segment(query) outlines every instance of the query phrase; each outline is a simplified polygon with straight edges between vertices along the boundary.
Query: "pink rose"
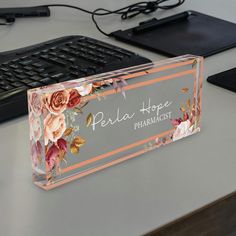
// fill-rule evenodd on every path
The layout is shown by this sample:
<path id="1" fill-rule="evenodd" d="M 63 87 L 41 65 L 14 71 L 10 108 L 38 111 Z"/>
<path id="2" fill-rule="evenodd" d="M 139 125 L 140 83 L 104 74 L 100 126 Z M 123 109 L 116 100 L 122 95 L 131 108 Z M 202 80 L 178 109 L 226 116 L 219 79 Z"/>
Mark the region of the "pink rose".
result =
<path id="1" fill-rule="evenodd" d="M 33 93 L 29 93 L 29 105 L 31 109 L 35 116 L 39 117 L 40 116 L 42 112 L 43 104 L 41 98 L 42 97 L 38 94 L 34 92 Z"/>
<path id="2" fill-rule="evenodd" d="M 53 115 L 49 113 L 44 120 L 44 135 L 45 145 L 47 145 L 50 139 L 52 142 L 56 142 L 59 138 L 61 138 L 66 129 L 65 116 L 64 114 L 54 115 Z"/>
<path id="3" fill-rule="evenodd" d="M 45 95 L 44 100 L 45 105 L 46 107 L 52 114 L 57 115 L 61 113 L 66 109 L 68 101 L 69 101 L 70 93 L 66 90 L 60 90 L 62 91 L 53 92 L 55 93 Z"/>
<path id="4" fill-rule="evenodd" d="M 178 119 L 172 119 L 171 122 L 174 127 L 177 127 L 182 121 L 182 119 L 180 118 Z"/>
<path id="5" fill-rule="evenodd" d="M 31 111 L 29 115 L 30 132 L 30 140 L 38 141 L 40 138 L 42 134 L 40 118 L 35 116 Z"/>

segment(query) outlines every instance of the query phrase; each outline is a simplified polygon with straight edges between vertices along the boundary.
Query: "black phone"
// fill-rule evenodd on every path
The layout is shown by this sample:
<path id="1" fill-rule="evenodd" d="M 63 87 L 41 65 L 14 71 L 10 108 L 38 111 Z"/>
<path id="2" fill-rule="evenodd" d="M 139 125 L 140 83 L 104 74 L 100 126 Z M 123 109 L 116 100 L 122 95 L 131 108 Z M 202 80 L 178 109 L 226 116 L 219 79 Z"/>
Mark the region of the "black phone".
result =
<path id="1" fill-rule="evenodd" d="M 207 80 L 208 82 L 221 87 L 227 89 L 231 91 L 236 92 L 236 68 L 232 68 L 232 69 L 216 74 L 208 77 Z"/>

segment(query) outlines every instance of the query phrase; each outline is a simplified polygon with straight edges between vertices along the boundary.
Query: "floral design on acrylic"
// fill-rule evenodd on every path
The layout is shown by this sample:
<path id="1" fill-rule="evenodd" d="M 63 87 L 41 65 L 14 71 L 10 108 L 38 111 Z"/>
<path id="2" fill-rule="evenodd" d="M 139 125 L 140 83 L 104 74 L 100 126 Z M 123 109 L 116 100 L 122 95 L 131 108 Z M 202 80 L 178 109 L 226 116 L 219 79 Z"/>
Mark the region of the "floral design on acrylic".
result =
<path id="1" fill-rule="evenodd" d="M 30 143 L 31 141 L 31 155 L 34 170 L 42 164 L 42 158 L 43 146 L 44 144 L 45 156 L 45 160 L 47 180 L 50 181 L 61 172 L 61 163 L 63 162 L 67 165 L 66 155 L 69 151 L 73 154 L 79 154 L 80 148 L 86 144 L 86 140 L 79 135 L 79 127 L 73 124 L 77 115 L 83 113 L 83 109 L 88 103 L 86 96 L 94 93 L 99 101 L 104 86 L 113 86 L 118 93 L 118 87 L 124 96 L 124 91 L 123 86 L 127 83 L 119 79 L 113 79 L 111 80 L 105 80 L 99 83 L 95 82 L 75 87 L 79 82 L 68 81 L 57 85 L 55 90 L 49 93 L 39 95 L 39 94 L 35 92 L 29 93 L 28 99 L 29 103 Z M 93 117 L 92 113 L 89 113 L 86 119 L 86 126 L 89 127 L 93 121 Z M 68 89 L 63 86 L 74 87 Z"/>
<path id="2" fill-rule="evenodd" d="M 60 90 L 48 95 L 45 95 L 44 99 L 44 104 L 48 111 L 48 113 L 44 119 L 44 139 L 46 151 L 46 168 L 48 171 L 48 179 L 51 179 L 53 176 L 53 171 L 56 170 L 56 175 L 60 174 L 60 170 L 61 162 L 67 163 L 66 158 L 66 154 L 69 149 L 72 154 L 78 154 L 80 148 L 85 144 L 85 140 L 82 137 L 78 136 L 79 130 L 80 129 L 76 129 L 72 123 L 76 120 L 74 116 L 83 111 L 81 109 L 85 106 L 85 102 L 82 98 L 92 93 L 93 84 L 86 84 L 75 88 Z M 78 140 L 82 140 L 79 144 Z M 81 112 L 76 112 L 78 110 Z"/>
<path id="3" fill-rule="evenodd" d="M 74 154 L 78 153 L 81 146 L 85 144 L 85 140 L 81 137 L 76 135 L 79 129 L 75 127 L 67 127 L 73 120 L 71 120 L 71 110 L 75 111 L 73 116 L 77 115 L 77 110 L 81 111 L 81 108 L 87 104 L 83 101 L 82 97 L 92 93 L 93 85 L 91 84 L 87 84 L 71 89 L 65 89 L 61 84 L 57 91 L 42 95 L 35 92 L 29 93 L 28 99 L 29 103 L 29 116 L 30 132 L 31 154 L 33 166 L 34 169 L 38 167 L 42 162 L 42 152 L 43 150 L 42 145 L 44 145 L 46 155 L 45 160 L 48 179 L 53 178 L 53 171 L 56 170 L 56 174 L 60 174 L 60 165 L 63 160 L 66 164 L 66 154 L 68 151 L 68 146 L 70 146 L 70 151 Z M 40 139 L 45 141 L 40 143 Z"/>
<path id="4" fill-rule="evenodd" d="M 187 99 L 186 104 L 185 104 L 180 107 L 180 111 L 182 112 L 182 117 L 181 117 L 171 120 L 171 122 L 175 130 L 174 131 L 172 138 L 173 141 L 176 141 L 199 131 L 200 130 L 199 126 L 201 109 L 200 104 L 200 95 L 199 93 L 196 100 L 194 97 L 194 101 L 191 102 L 190 98 Z M 181 91 L 183 93 L 187 93 L 189 89 L 187 88 L 182 88 Z M 197 99 L 197 103 L 196 105 L 196 101 Z"/>
<path id="5" fill-rule="evenodd" d="M 171 123 L 174 128 L 174 131 L 169 134 L 162 137 L 157 137 L 156 139 L 145 144 L 144 148 L 147 150 L 152 150 L 183 138 L 200 131 L 200 127 L 201 105 L 201 95 L 199 91 L 199 90 L 196 92 L 198 93 L 194 95 L 193 101 L 189 98 L 186 100 L 186 104 L 181 105 L 180 107 L 180 111 L 182 114 L 182 116 L 178 118 L 170 120 Z M 181 89 L 181 93 L 184 94 L 188 95 L 189 92 L 189 88 L 185 87 Z M 194 61 L 193 66 L 194 68 L 197 62 L 195 61 Z M 199 87 L 202 88 L 202 82 L 200 82 Z M 196 89 L 195 87 L 196 85 L 195 84 L 194 89 Z"/>

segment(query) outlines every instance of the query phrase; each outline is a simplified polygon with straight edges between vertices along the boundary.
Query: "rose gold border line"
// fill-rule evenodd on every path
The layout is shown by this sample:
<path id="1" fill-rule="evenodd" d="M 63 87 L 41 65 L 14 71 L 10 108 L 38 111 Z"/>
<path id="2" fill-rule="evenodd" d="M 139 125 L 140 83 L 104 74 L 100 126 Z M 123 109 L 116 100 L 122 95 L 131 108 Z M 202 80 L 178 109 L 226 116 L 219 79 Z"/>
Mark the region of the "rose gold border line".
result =
<path id="1" fill-rule="evenodd" d="M 125 79 L 129 79 L 135 77 L 136 77 L 144 75 L 151 74 L 162 71 L 169 69 L 172 69 L 186 65 L 189 65 L 193 63 L 194 61 L 195 60 L 190 60 L 192 61 L 181 62 L 169 65 L 164 66 L 159 68 L 154 68 L 142 71 L 143 72 L 139 72 L 132 74 L 121 76 L 121 78 Z"/>
<path id="2" fill-rule="evenodd" d="M 89 159 L 85 161 L 72 165 L 62 169 L 61 172 L 62 173 L 66 173 L 66 172 L 74 170 L 78 168 L 83 167 L 90 164 L 101 160 L 108 157 L 119 153 L 127 150 L 138 146 L 155 139 L 156 138 L 165 135 L 170 134 L 168 133 L 173 132 L 173 129 L 172 129 L 157 135 L 155 135 L 143 140 L 138 141 L 134 143 L 130 144 L 126 146 L 121 147 L 114 150 Z"/>
<path id="3" fill-rule="evenodd" d="M 49 190 L 57 187 L 72 181 L 96 172 L 104 169 L 114 165 L 120 163 L 138 156 L 145 153 L 149 151 L 148 149 L 143 149 L 141 150 L 126 156 L 118 158 L 118 159 L 111 161 L 105 164 L 99 166 L 80 173 L 74 175 L 69 177 L 65 177 L 64 179 L 60 180 L 58 180 L 58 182 L 53 183 L 50 185 L 43 185 L 43 184 L 39 182 L 35 182 L 36 185 L 44 189 L 45 190 Z M 153 140 L 154 140 L 158 137 L 159 138 L 169 134 L 173 132 L 174 130 L 175 129 L 171 129 L 160 134 L 156 135 L 144 140 L 140 141 L 134 144 L 138 144 L 136 146 L 140 145 L 141 141 L 143 143 Z"/>
<path id="4" fill-rule="evenodd" d="M 193 64 L 194 60 L 190 60 L 192 61 L 188 61 L 171 64 L 156 68 L 148 69 L 151 65 L 151 63 L 145 70 L 145 67 L 143 68 L 142 69 L 143 70 L 135 73 L 133 73 L 131 72 L 135 72 L 138 68 L 135 68 L 132 70 L 126 72 L 128 73 L 132 73 L 132 74 L 125 75 L 119 76 L 119 72 L 118 74 L 114 74 L 110 75 L 110 74 L 106 76 L 107 75 L 101 76 L 102 81 L 103 80 L 107 80 L 111 79 L 111 78 L 116 76 L 123 79 L 128 79 L 141 76 L 143 75 L 152 74 L 156 72 L 164 71 L 165 70 L 172 69 L 183 66 Z M 91 78 L 91 81 L 85 81 L 89 83 L 94 81 Z M 99 77 L 97 77 L 96 80 L 101 78 Z M 122 75 L 122 72 L 124 73 L 126 73 L 122 71 L 121 72 Z M 153 66 L 157 66 L 159 65 L 155 65 Z M 142 68 L 139 68 L 140 69 Z"/>
<path id="5" fill-rule="evenodd" d="M 159 82 L 167 80 L 176 78 L 182 76 L 190 74 L 192 74 L 196 73 L 196 69 L 191 69 L 193 70 L 189 70 L 173 74 L 170 75 L 157 78 L 147 81 L 140 82 L 138 83 L 125 86 L 124 89 L 126 91 L 137 88 L 146 86 Z M 118 92 L 117 90 L 113 89 L 111 89 L 111 90 L 100 93 L 100 96 L 104 96 L 111 95 Z M 86 100 L 92 100 L 97 99 L 97 95 L 91 94 L 93 95 L 90 95 L 86 96 Z"/>

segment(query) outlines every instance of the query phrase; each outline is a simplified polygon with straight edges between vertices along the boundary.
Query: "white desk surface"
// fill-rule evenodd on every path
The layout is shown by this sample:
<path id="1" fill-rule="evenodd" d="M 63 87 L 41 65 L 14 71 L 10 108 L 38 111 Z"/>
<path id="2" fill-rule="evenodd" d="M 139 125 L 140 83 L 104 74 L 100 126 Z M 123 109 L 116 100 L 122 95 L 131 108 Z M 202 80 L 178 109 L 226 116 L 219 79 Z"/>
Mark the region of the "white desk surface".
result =
<path id="1" fill-rule="evenodd" d="M 236 109 L 236 94 L 204 82 L 203 103 L 203 127 L 201 133 L 150 153 L 145 158 L 139 157 L 48 192 L 44 191 L 33 185 L 31 178 L 31 166 L 29 154 L 29 134 L 27 116 L 5 123 L 0 125 L 0 234 L 6 236 L 40 236 L 44 235 L 53 236 L 77 235 L 90 236 L 125 236 L 140 235 L 180 217 L 236 190 L 236 139 L 235 135 Z M 95 28 L 88 15 L 69 9 L 53 8 L 51 18 L 18 19 L 12 27 L 0 27 L 0 51 L 9 50 L 66 35 L 79 34 L 93 37 L 137 52 L 153 60 L 159 60 L 165 58 L 157 54 L 121 43 L 100 34 Z M 186 10 L 192 9 L 228 20 L 236 23 L 236 0 L 223 1 L 219 0 L 187 0 L 185 4 L 179 8 L 166 12 L 152 15 L 162 17 Z M 235 58 L 236 54 L 236 48 L 207 58 L 205 62 L 205 78 L 210 75 L 236 66 Z M 137 1 L 124 1 L 90 0 L 84 1 L 71 0 L 65 2 L 93 10 L 99 6 L 114 9 Z M 120 28 L 128 28 L 149 17 L 139 17 L 128 22 L 122 22 L 116 15 L 100 19 L 100 23 L 107 32 Z M 30 0 L 1 0 L 0 7 L 46 4 L 54 1 Z"/>

